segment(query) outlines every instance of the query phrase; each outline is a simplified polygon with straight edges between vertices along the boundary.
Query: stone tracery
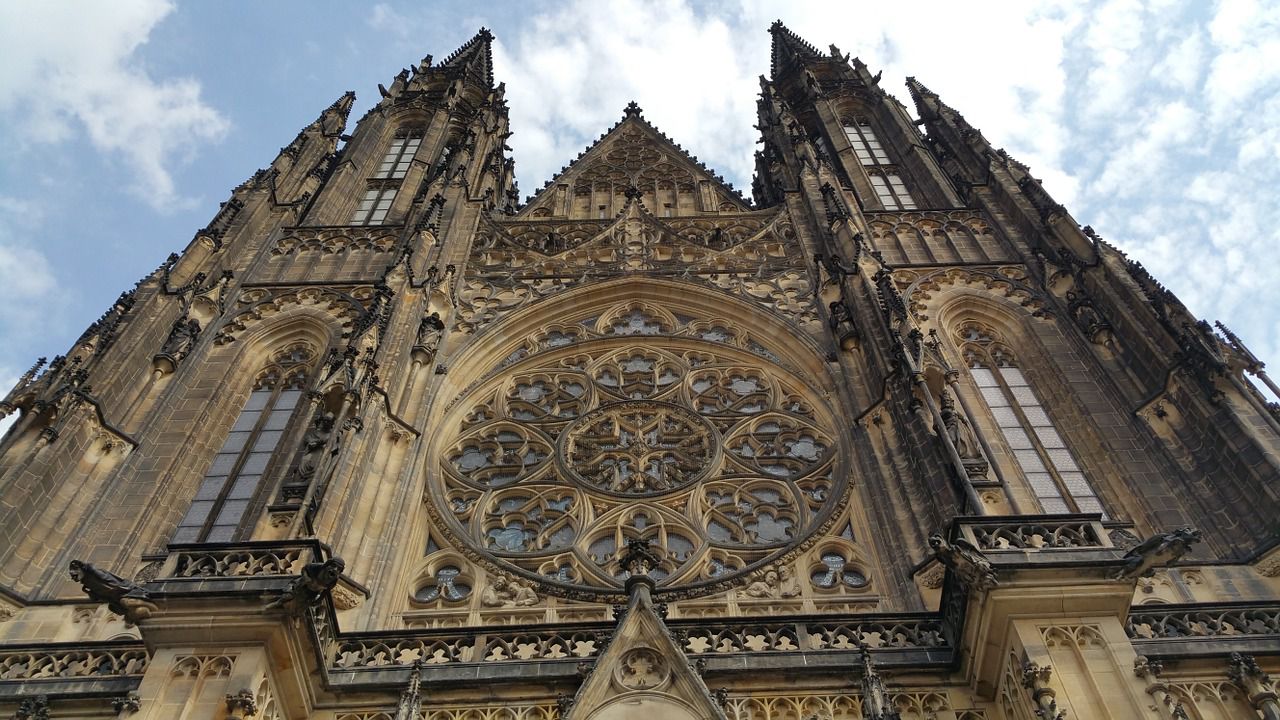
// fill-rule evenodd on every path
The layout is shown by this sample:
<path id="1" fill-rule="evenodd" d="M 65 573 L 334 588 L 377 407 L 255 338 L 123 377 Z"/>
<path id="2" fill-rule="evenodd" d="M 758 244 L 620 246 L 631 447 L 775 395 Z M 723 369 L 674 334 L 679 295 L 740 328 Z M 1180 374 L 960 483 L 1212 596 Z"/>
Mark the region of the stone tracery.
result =
<path id="1" fill-rule="evenodd" d="M 439 466 L 432 468 L 428 501 L 474 558 L 542 581 L 543 586 L 605 590 L 621 587 L 617 555 L 630 538 L 645 538 L 665 549 L 664 560 L 653 574 L 663 586 L 718 583 L 762 570 L 801 544 L 845 500 L 845 483 L 830 414 L 816 391 L 789 371 L 761 357 L 763 347 L 734 322 L 700 320 L 651 301 L 629 301 L 538 331 L 489 378 L 472 385 L 452 408 L 440 440 Z"/>

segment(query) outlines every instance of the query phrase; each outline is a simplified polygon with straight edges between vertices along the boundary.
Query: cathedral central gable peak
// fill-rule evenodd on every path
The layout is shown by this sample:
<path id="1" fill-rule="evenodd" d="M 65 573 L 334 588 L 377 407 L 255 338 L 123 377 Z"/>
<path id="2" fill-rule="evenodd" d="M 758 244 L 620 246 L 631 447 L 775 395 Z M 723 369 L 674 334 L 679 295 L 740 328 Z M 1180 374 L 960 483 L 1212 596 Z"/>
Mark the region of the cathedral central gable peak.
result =
<path id="1" fill-rule="evenodd" d="M 624 110 L 623 118 L 580 154 L 528 201 L 517 217 L 570 217 L 576 219 L 606 219 L 616 217 L 631 203 L 641 203 L 654 217 L 665 217 L 750 212 L 751 204 L 723 179 L 646 120 L 639 105 L 633 101 Z"/>

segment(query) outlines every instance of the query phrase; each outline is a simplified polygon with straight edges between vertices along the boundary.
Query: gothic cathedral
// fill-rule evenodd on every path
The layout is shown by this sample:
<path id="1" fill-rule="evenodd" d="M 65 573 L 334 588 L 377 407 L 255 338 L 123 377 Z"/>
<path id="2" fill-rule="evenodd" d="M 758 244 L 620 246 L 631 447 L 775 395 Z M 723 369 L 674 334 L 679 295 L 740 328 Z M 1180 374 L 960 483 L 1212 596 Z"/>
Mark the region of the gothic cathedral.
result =
<path id="1" fill-rule="evenodd" d="M 0 444 L 0 717 L 157 720 L 817 720 L 1280 719 L 1280 407 L 1254 388 L 1278 388 L 1232 332 L 1197 319 L 1137 263 L 1072 218 L 1028 171 L 917 80 L 907 80 L 914 111 L 892 98 L 859 59 L 816 49 L 776 22 L 769 77 L 761 76 L 755 180 L 748 200 L 650 123 L 638 105 L 523 203 L 515 185 L 503 84 L 495 84 L 487 29 L 439 63 L 428 57 L 380 89 L 381 100 L 345 135 L 354 94 L 343 95 L 229 198 L 189 245 L 124 294 L 64 355 L 33 367 L 0 404 L 19 418 Z"/>

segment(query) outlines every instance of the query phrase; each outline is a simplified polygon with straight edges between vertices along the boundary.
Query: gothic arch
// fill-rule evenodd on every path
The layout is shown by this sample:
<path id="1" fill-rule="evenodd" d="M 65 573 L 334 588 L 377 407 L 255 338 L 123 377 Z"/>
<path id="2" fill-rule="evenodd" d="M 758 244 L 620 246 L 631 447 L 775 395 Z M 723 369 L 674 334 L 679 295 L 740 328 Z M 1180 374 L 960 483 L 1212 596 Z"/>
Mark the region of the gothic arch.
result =
<path id="1" fill-rule="evenodd" d="M 614 305 L 623 299 L 677 305 L 706 318 L 743 318 L 737 324 L 751 328 L 749 341 L 754 340 L 788 367 L 819 380 L 824 391 L 835 392 L 836 385 L 825 360 L 826 352 L 811 335 L 798 331 L 793 322 L 727 293 L 686 282 L 648 277 L 626 277 L 587 286 L 530 303 L 471 336 L 457 351 L 451 362 L 455 367 L 496 368 L 502 361 L 521 349 L 524 339 L 555 324 L 546 322 L 547 317 L 561 318 L 577 310 Z"/>
<path id="2" fill-rule="evenodd" d="M 487 571 L 526 577 L 565 597 L 605 596 L 621 590 L 615 556 L 630 537 L 650 539 L 666 550 L 659 583 L 695 595 L 722 590 L 775 563 L 788 562 L 823 536 L 847 503 L 851 445 L 826 364 L 814 341 L 760 308 L 687 283 L 647 278 L 627 278 L 588 287 L 522 309 L 479 335 L 450 360 L 454 371 L 436 396 L 452 400 L 431 414 L 436 421 L 428 431 L 426 509 L 454 546 Z M 572 571 L 549 576 L 541 570 L 551 558 L 572 557 Z M 849 563 L 866 562 L 849 552 Z"/>
<path id="3" fill-rule="evenodd" d="M 1064 438 L 1067 451 L 1087 479 L 1084 495 L 1098 495 L 1111 516 L 1136 517 L 1138 508 L 1134 508 L 1123 485 L 1124 474 L 1107 453 L 1096 450 L 1105 445 L 1095 424 L 1100 408 L 1086 407 L 1067 376 L 1070 369 L 1083 370 L 1092 358 L 1080 348 L 1072 328 L 1065 329 L 1040 307 L 1044 298 L 1007 272 L 985 272 L 977 279 L 949 270 L 950 282 L 938 281 L 939 272 L 916 280 L 911 287 L 927 289 L 914 294 L 910 307 L 925 329 L 938 331 L 949 366 L 958 369 L 967 367 L 965 344 L 957 335 L 966 326 L 993 330 L 992 343 L 984 358 L 986 364 L 1016 366 L 1026 377 L 1039 403 L 1046 407 L 1052 428 Z M 975 396 L 975 410 L 981 408 L 986 432 L 999 437 L 994 416 L 984 401 Z M 1003 461 L 1016 478 L 1015 453 Z M 1050 345 L 1059 345 L 1067 350 L 1050 351 Z"/>
<path id="4" fill-rule="evenodd" d="M 374 288 L 366 286 L 355 288 L 349 292 L 342 292 L 328 287 L 298 287 L 252 288 L 244 290 L 236 300 L 236 304 L 219 328 L 214 340 L 216 346 L 235 342 L 253 328 L 253 335 L 259 336 L 267 330 L 257 329 L 266 319 L 297 314 L 310 315 L 337 329 L 337 333 L 344 336 L 352 331 L 357 321 L 369 313 L 364 303 L 373 299 Z M 267 323 L 266 328 L 274 327 L 276 323 Z"/>

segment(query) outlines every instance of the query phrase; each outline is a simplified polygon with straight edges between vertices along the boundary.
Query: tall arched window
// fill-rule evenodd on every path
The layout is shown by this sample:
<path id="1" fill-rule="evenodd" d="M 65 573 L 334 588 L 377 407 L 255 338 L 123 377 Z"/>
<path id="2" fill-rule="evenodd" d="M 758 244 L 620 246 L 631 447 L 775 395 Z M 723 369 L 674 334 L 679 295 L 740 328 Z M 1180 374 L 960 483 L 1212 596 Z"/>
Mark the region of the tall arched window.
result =
<path id="1" fill-rule="evenodd" d="M 1105 513 L 1103 506 L 1030 385 L 1009 348 L 998 341 L 993 330 L 977 323 L 965 323 L 957 333 L 969 371 L 1001 434 L 1044 513 Z"/>
<path id="2" fill-rule="evenodd" d="M 353 213 L 349 225 L 373 225 L 383 223 L 422 141 L 424 133 L 422 128 L 407 127 L 399 129 L 386 150 L 377 169 L 368 181 L 365 191 Z"/>
<path id="3" fill-rule="evenodd" d="M 235 540 L 251 504 L 262 488 L 262 480 L 304 393 L 314 354 L 309 347 L 300 344 L 288 347 L 274 356 L 271 363 L 259 373 L 248 399 L 202 480 L 193 502 L 178 526 L 173 538 L 174 543 L 205 542 L 227 542 Z"/>

